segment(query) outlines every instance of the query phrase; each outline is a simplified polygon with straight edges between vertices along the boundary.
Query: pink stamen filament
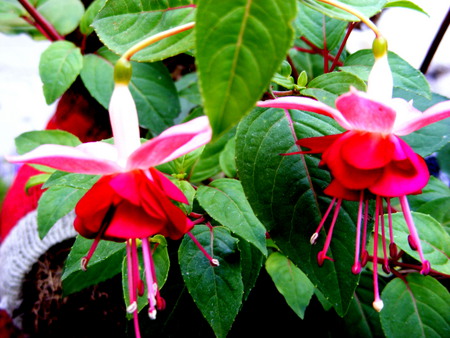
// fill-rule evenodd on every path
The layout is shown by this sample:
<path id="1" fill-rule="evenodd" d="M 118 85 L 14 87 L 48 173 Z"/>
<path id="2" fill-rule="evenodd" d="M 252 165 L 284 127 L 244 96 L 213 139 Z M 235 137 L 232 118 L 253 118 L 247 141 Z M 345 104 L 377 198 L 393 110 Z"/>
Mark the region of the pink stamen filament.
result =
<path id="1" fill-rule="evenodd" d="M 157 290 L 157 283 L 154 277 L 157 277 L 154 273 L 154 265 L 152 257 L 152 254 L 149 243 L 148 238 L 143 238 L 142 240 L 143 256 L 144 260 L 145 272 L 147 284 L 147 292 L 149 304 L 149 317 L 152 319 L 156 319 L 156 300 L 155 296 L 156 292 L 155 285 Z"/>
<path id="2" fill-rule="evenodd" d="M 136 239 L 131 239 L 133 256 L 132 254 L 133 263 L 132 261 L 133 273 L 133 280 L 135 284 L 135 287 L 139 296 L 142 296 L 144 291 L 144 287 L 143 282 L 140 276 L 139 265 L 138 251 L 137 250 Z"/>
<path id="3" fill-rule="evenodd" d="M 409 230 L 411 236 L 417 248 L 418 253 L 422 264 L 422 268 L 420 272 L 425 275 L 430 272 L 430 264 L 424 257 L 421 245 L 420 239 L 417 232 L 412 216 L 408 201 L 405 195 L 399 197 L 404 217 Z"/>
<path id="4" fill-rule="evenodd" d="M 380 201 L 381 205 L 380 210 L 381 230 L 382 234 L 382 238 L 383 256 L 383 271 L 388 274 L 390 273 L 390 269 L 389 264 L 387 252 L 386 241 L 385 231 L 384 216 L 383 205 L 383 201 L 381 198 Z"/>
<path id="5" fill-rule="evenodd" d="M 390 201 L 390 198 L 386 198 L 388 215 L 389 229 L 390 244 L 389 245 L 390 256 L 394 259 L 397 259 L 398 253 L 394 238 L 393 228 L 392 219 L 392 209 Z"/>
<path id="6" fill-rule="evenodd" d="M 203 247 L 195 237 L 196 236 L 193 236 L 191 232 L 186 233 L 188 234 L 191 239 L 196 245 L 199 249 L 205 256 L 209 261 L 212 266 L 219 266 L 219 262 L 218 260 L 213 258 Z"/>
<path id="7" fill-rule="evenodd" d="M 326 254 L 329 248 L 331 241 L 335 224 L 339 213 L 342 200 L 340 197 L 337 201 L 335 210 L 334 211 L 331 225 L 327 234 L 324 246 L 322 250 L 318 254 L 318 262 L 320 266 L 322 266 L 324 262 L 325 259 L 333 260 L 330 257 L 326 256 Z"/>
<path id="8" fill-rule="evenodd" d="M 381 311 L 383 304 L 379 294 L 378 277 L 377 271 L 378 269 L 378 259 L 377 255 L 378 247 L 378 233 L 379 221 L 382 214 L 380 210 L 381 206 L 381 199 L 378 195 L 376 198 L 375 222 L 374 227 L 374 236 L 373 257 L 372 261 L 373 265 L 373 279 L 374 295 L 374 299 L 373 306 L 376 311 Z"/>
<path id="9" fill-rule="evenodd" d="M 319 235 L 320 230 L 321 230 L 332 209 L 337 198 L 335 198 L 337 197 L 333 198 L 328 208 L 314 233 L 311 237 L 310 242 L 311 244 L 315 244 Z"/>
<path id="10" fill-rule="evenodd" d="M 358 207 L 357 225 L 356 232 L 355 247 L 354 264 L 352 268 L 352 272 L 355 274 L 359 274 L 361 271 L 361 264 L 359 259 L 360 251 L 361 229 L 362 217 L 363 201 L 363 197 L 364 193 L 362 190 L 360 193 L 359 209 Z"/>
<path id="11" fill-rule="evenodd" d="M 369 200 L 367 199 L 365 200 L 364 213 L 364 217 L 363 234 L 361 250 L 361 265 L 364 266 L 367 264 L 368 258 L 368 253 L 366 248 L 367 238 L 367 232 L 368 218 L 369 204 Z"/>

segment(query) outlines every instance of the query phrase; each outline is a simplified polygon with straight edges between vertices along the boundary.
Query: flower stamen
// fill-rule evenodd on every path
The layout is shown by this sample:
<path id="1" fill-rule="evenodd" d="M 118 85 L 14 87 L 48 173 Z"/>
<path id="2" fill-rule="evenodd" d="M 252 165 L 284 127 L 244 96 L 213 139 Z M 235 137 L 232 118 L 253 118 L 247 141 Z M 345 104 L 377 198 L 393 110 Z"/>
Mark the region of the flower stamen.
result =
<path id="1" fill-rule="evenodd" d="M 318 226 L 316 230 L 312 236 L 311 235 L 310 242 L 311 244 L 315 244 L 316 243 L 319 236 L 319 233 L 332 209 L 337 198 L 333 198 L 328 208 Z"/>
<path id="2" fill-rule="evenodd" d="M 319 266 L 323 265 L 325 259 L 327 259 L 333 261 L 333 259 L 328 256 L 326 256 L 326 252 L 328 251 L 331 241 L 333 233 L 334 227 L 336 223 L 342 201 L 341 197 L 337 201 L 335 209 L 333 215 L 332 221 L 326 237 L 325 243 L 323 249 L 319 252 L 317 257 Z"/>
<path id="3" fill-rule="evenodd" d="M 199 242 L 195 236 L 190 232 L 187 232 L 187 233 L 191 239 L 196 245 L 199 249 L 209 261 L 211 266 L 215 266 L 216 267 L 220 265 L 219 261 L 211 256 L 204 248 Z"/>

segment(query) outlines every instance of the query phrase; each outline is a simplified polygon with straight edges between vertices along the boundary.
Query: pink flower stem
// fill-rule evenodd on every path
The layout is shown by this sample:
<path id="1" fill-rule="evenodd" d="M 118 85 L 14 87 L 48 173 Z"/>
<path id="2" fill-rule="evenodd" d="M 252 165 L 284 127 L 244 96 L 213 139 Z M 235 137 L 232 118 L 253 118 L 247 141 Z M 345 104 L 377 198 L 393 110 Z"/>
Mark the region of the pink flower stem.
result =
<path id="1" fill-rule="evenodd" d="M 153 277 L 155 276 L 153 272 L 154 270 L 154 266 L 152 258 L 152 254 L 149 243 L 148 238 L 143 238 L 142 241 L 143 254 L 145 271 L 146 278 L 147 284 L 147 292 L 149 304 L 149 316 L 152 320 L 156 318 L 156 307 L 155 288 L 157 288 L 157 284 Z"/>
<path id="2" fill-rule="evenodd" d="M 190 232 L 187 233 L 191 239 L 196 245 L 199 249 L 205 256 L 209 261 L 211 266 L 219 266 L 219 264 L 218 260 L 213 258 L 203 247 L 199 242 L 195 236 Z"/>
<path id="3" fill-rule="evenodd" d="M 411 212 L 408 201 L 405 195 L 399 197 L 400 202 L 405 220 L 409 230 L 412 240 L 416 247 L 422 264 L 422 268 L 420 273 L 424 275 L 428 274 L 430 271 L 430 264 L 424 257 L 419 236 L 418 235 Z"/>
<path id="4" fill-rule="evenodd" d="M 398 252 L 397 247 L 395 243 L 393 230 L 392 217 L 392 207 L 390 202 L 390 198 L 386 198 L 387 204 L 388 217 L 389 227 L 389 232 L 390 242 L 389 247 L 390 255 L 393 259 L 397 259 L 398 257 Z"/>
<path id="5" fill-rule="evenodd" d="M 368 215 L 369 203 L 368 199 L 365 200 L 364 215 L 363 235 L 362 241 L 361 254 L 361 265 L 364 266 L 367 264 L 368 254 L 366 247 L 367 239 L 367 235 Z"/>
<path id="6" fill-rule="evenodd" d="M 372 269 L 373 273 L 374 300 L 373 306 L 376 311 L 381 311 L 383 304 L 379 294 L 378 275 L 378 259 L 377 255 L 378 247 L 378 231 L 381 214 L 380 210 L 382 206 L 381 205 L 381 197 L 377 195 L 376 199 L 376 203 L 374 231 L 373 257 L 372 261 L 373 265 Z"/>
<path id="7" fill-rule="evenodd" d="M 359 274 L 361 272 L 360 253 L 361 228 L 362 219 L 362 215 L 364 191 L 360 191 L 360 198 L 358 212 L 357 221 L 356 234 L 355 247 L 354 264 L 352 268 L 352 272 L 355 274 Z"/>
<path id="8" fill-rule="evenodd" d="M 386 242 L 385 227 L 384 220 L 383 201 L 384 200 L 380 199 L 381 206 L 380 207 L 380 213 L 381 229 L 382 237 L 383 257 L 383 270 L 386 274 L 390 273 L 389 262 L 387 253 Z"/>
<path id="9" fill-rule="evenodd" d="M 132 313 L 136 312 L 137 310 L 136 295 L 136 291 L 134 278 L 133 263 L 133 252 L 132 248 L 131 239 L 129 239 L 126 246 L 127 252 L 127 268 L 128 286 L 130 302 L 130 304 L 127 308 L 127 312 Z"/>
<path id="10" fill-rule="evenodd" d="M 325 259 L 333 260 L 330 257 L 326 256 L 326 254 L 329 248 L 331 241 L 335 224 L 339 213 L 342 200 L 340 197 L 337 201 L 332 220 L 332 222 L 328 231 L 323 249 L 318 254 L 318 263 L 321 267 L 323 264 Z"/>

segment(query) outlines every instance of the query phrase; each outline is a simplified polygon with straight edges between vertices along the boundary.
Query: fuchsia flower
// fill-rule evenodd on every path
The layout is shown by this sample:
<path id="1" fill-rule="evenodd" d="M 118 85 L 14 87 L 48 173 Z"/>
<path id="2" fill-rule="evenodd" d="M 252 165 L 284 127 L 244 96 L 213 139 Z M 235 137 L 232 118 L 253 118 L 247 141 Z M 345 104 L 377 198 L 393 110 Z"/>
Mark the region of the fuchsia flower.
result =
<path id="1" fill-rule="evenodd" d="M 81 265 L 85 268 L 100 239 L 116 241 L 126 241 L 130 299 L 131 303 L 127 310 L 134 314 L 136 331 L 138 336 L 136 293 L 142 294 L 143 286 L 140 277 L 137 250 L 137 239 L 141 239 L 144 259 L 149 305 L 149 317 L 155 318 L 157 309 L 164 309 L 164 301 L 159 295 L 152 258 L 151 249 L 148 237 L 158 234 L 174 239 L 178 239 L 190 231 L 194 224 L 172 201 L 189 203 L 183 193 L 163 174 L 153 167 L 172 160 L 206 144 L 210 141 L 212 133 L 207 116 L 199 117 L 183 124 L 174 126 L 141 145 L 136 108 L 127 84 L 132 70 L 119 66 L 119 77 L 115 76 L 116 84 L 111 100 L 109 110 L 114 139 L 114 145 L 103 142 L 84 143 L 76 147 L 48 144 L 39 146 L 25 155 L 8 157 L 9 162 L 46 165 L 55 169 L 74 173 L 103 175 L 78 203 L 75 209 L 76 217 L 73 225 L 82 236 L 95 239 L 94 243 Z M 217 260 L 208 257 L 212 265 L 218 265 Z"/>
<path id="2" fill-rule="evenodd" d="M 351 88 L 349 92 L 338 97 L 335 103 L 336 109 L 310 98 L 302 97 L 284 97 L 257 103 L 259 107 L 268 107 L 304 110 L 331 117 L 348 131 L 341 134 L 297 140 L 297 145 L 311 149 L 288 154 L 322 153 L 320 166 L 330 171 L 332 180 L 324 192 L 334 198 L 311 239 L 311 243 L 315 243 L 322 227 L 336 202 L 333 219 L 322 251 L 318 252 L 318 264 L 323 265 L 325 259 L 332 259 L 326 255 L 331 241 L 333 230 L 342 200 L 359 200 L 359 211 L 358 215 L 355 260 L 352 270 L 355 274 L 359 273 L 368 260 L 368 253 L 365 248 L 368 216 L 368 200 L 374 198 L 376 202 L 374 233 L 374 251 L 372 259 L 373 264 L 375 300 L 373 304 L 375 309 L 380 311 L 383 306 L 378 290 L 377 267 L 378 229 L 381 224 L 384 260 L 383 269 L 389 271 L 385 236 L 384 231 L 383 200 L 386 201 L 389 224 L 390 248 L 390 257 L 397 258 L 397 251 L 393 238 L 390 198 L 398 197 L 410 232 L 409 241 L 412 248 L 418 251 L 422 265 L 421 274 L 429 274 L 430 264 L 424 257 L 419 239 L 409 207 L 406 195 L 421 193 L 421 189 L 428 183 L 429 173 L 424 159 L 414 152 L 408 144 L 399 137 L 413 132 L 425 126 L 450 116 L 450 101 L 441 102 L 428 109 L 423 113 L 414 108 L 411 103 L 399 98 L 392 98 L 392 76 L 387 60 L 387 53 L 378 56 L 369 77 L 367 93 Z M 363 238 L 361 247 L 361 232 L 363 218 Z"/>

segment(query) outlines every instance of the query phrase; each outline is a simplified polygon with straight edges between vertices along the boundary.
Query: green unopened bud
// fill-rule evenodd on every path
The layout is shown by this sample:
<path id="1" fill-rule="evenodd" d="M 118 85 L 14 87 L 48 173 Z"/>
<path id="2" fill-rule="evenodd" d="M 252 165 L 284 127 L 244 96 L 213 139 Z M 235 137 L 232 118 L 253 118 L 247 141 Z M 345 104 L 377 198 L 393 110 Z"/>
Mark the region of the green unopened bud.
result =
<path id="1" fill-rule="evenodd" d="M 284 77 L 287 77 L 291 75 L 292 69 L 290 65 L 287 61 L 283 60 L 278 71 L 278 73 Z"/>
<path id="2" fill-rule="evenodd" d="M 308 77 L 306 72 L 304 71 L 302 71 L 299 75 L 298 79 L 297 80 L 297 85 L 300 87 L 305 87 L 308 81 Z"/>
<path id="3" fill-rule="evenodd" d="M 387 53 L 388 49 L 388 44 L 386 39 L 382 37 L 376 37 L 374 41 L 372 47 L 372 48 L 375 58 L 379 58 L 383 56 Z"/>
<path id="4" fill-rule="evenodd" d="M 130 81 L 132 74 L 132 67 L 130 61 L 129 61 L 124 58 L 120 58 L 116 63 L 114 69 L 114 82 L 117 84 L 125 84 L 127 85 Z"/>

